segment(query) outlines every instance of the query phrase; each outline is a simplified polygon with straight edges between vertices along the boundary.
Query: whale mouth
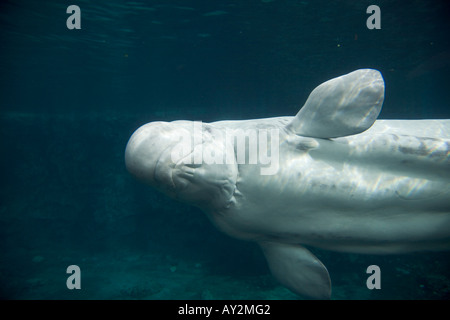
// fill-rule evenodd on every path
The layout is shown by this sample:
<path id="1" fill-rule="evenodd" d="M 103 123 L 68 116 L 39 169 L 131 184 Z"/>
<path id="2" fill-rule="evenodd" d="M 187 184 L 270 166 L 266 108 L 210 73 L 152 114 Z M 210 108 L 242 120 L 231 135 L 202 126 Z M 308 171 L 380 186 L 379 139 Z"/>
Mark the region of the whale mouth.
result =
<path id="1" fill-rule="evenodd" d="M 197 164 L 192 161 L 195 151 L 195 145 L 188 155 L 184 156 L 175 163 L 171 171 L 172 186 L 174 191 L 178 193 L 188 188 L 192 184 L 196 183 L 195 173 L 198 168 L 202 167 L 202 164 Z"/>
<path id="2" fill-rule="evenodd" d="M 194 182 L 194 177 L 195 169 L 201 167 L 201 164 L 192 164 L 190 160 L 192 160 L 195 149 L 195 145 L 188 154 L 183 156 L 174 163 L 172 156 L 173 144 L 164 149 L 156 163 L 153 174 L 153 179 L 158 186 L 160 188 L 171 194 L 171 195 L 176 197 L 175 193 L 185 190 L 190 184 Z"/>
<path id="3" fill-rule="evenodd" d="M 170 158 L 170 152 L 173 146 L 167 146 L 162 152 L 155 165 L 153 175 L 153 180 L 159 188 L 169 191 L 175 191 L 175 184 L 172 177 L 175 167 L 175 163 L 172 162 Z"/>

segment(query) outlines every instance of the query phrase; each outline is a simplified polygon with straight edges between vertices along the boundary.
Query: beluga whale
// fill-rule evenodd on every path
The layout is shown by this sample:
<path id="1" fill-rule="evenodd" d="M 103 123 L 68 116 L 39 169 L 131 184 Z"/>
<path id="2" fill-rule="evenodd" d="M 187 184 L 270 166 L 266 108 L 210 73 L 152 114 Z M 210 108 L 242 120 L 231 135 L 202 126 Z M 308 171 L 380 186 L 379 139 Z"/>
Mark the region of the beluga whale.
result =
<path id="1" fill-rule="evenodd" d="M 312 91 L 306 102 L 296 115 L 261 119 L 205 123 L 198 121 L 151 122 L 138 128 L 129 139 L 125 153 L 125 164 L 130 174 L 175 199 L 199 207 L 218 229 L 232 237 L 255 242 L 260 246 L 273 276 L 283 285 L 295 293 L 307 298 L 331 299 L 331 281 L 326 266 L 309 250 L 316 248 L 344 252 L 368 254 L 393 254 L 450 249 L 450 120 L 377 120 L 384 101 L 385 83 L 380 72 L 373 69 L 360 69 L 321 84 Z"/>

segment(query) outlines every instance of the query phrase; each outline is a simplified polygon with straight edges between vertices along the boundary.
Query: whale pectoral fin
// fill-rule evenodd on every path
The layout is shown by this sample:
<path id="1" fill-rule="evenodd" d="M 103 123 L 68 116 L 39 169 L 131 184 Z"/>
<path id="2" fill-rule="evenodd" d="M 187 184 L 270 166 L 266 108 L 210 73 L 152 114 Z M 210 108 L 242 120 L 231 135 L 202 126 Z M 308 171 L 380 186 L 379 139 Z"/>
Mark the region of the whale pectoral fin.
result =
<path id="1" fill-rule="evenodd" d="M 351 135 L 360 133 L 370 128 L 377 118 L 381 110 L 384 99 L 384 81 L 380 72 L 373 69 L 360 69 L 345 75 L 330 80 L 320 85 L 313 90 L 304 105 L 293 120 L 287 127 L 292 132 L 298 135 L 317 138 L 333 138 Z"/>
<path id="2" fill-rule="evenodd" d="M 298 245 L 276 243 L 270 242 L 261 242 L 260 245 L 268 262 L 269 267 L 274 277 L 283 285 L 295 293 L 304 296 L 316 299 L 329 299 L 331 295 L 331 281 L 327 269 L 310 251 L 303 247 Z"/>

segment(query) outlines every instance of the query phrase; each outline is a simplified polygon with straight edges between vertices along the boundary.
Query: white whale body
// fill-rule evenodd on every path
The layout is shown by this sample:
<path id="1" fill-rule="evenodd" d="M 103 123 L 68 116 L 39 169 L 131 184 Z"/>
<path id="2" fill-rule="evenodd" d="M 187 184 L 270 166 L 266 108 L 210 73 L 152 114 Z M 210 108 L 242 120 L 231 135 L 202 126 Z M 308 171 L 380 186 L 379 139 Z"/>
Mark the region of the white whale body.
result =
<path id="1" fill-rule="evenodd" d="M 327 269 L 305 246 L 345 252 L 381 254 L 450 249 L 450 120 L 377 120 L 384 100 L 384 82 L 380 73 L 372 69 L 361 69 L 323 83 L 314 90 L 296 116 L 238 121 L 222 121 L 197 124 L 197 131 L 192 121 L 153 122 L 140 127 L 129 140 L 125 154 L 126 167 L 132 175 L 176 199 L 197 206 L 203 210 L 215 226 L 230 236 L 256 242 L 261 246 L 273 276 L 282 284 L 297 294 L 312 298 L 331 298 L 331 282 Z M 224 132 L 262 132 L 276 129 L 277 139 L 272 136 L 267 146 L 267 155 L 277 153 L 275 170 L 269 174 L 261 174 L 261 168 L 268 168 L 268 163 L 251 162 L 252 153 L 263 150 L 262 140 L 258 140 L 258 149 L 252 149 L 248 141 L 244 161 L 239 161 L 240 146 L 229 143 Z M 199 153 L 213 157 L 216 161 L 194 162 Z"/>

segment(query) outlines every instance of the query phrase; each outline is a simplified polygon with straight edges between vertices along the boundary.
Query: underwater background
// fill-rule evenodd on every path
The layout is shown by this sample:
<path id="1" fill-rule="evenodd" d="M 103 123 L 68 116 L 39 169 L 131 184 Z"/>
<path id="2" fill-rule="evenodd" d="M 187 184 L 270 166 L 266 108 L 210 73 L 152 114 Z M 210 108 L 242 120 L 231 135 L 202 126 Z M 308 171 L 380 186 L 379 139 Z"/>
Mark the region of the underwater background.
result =
<path id="1" fill-rule="evenodd" d="M 386 85 L 386 97 L 380 119 L 450 119 L 450 21 L 447 1 L 337 0 L 202 0 L 119 1 L 55 0 L 37 1 L 0 1 L 0 299 L 301 299 L 273 279 L 257 245 L 229 238 L 215 229 L 200 210 L 172 200 L 133 179 L 125 170 L 124 151 L 129 137 L 140 126 L 150 121 L 201 120 L 205 122 L 295 115 L 313 89 L 322 82 L 360 68 L 375 68 L 382 72 Z M 381 256 L 338 253 L 312 248 L 312 252 L 328 267 L 333 285 L 332 299 L 450 299 L 450 252 L 440 252 Z M 381 10 L 381 30 L 369 30 L 366 25 L 368 5 L 377 4 Z M 366 268 L 373 264 L 381 267 L 381 290 L 368 290 Z M 66 28 L 67 7 L 73 4 L 81 8 L 81 30 Z M 78 265 L 81 270 L 81 290 L 67 290 L 68 265 Z"/>

